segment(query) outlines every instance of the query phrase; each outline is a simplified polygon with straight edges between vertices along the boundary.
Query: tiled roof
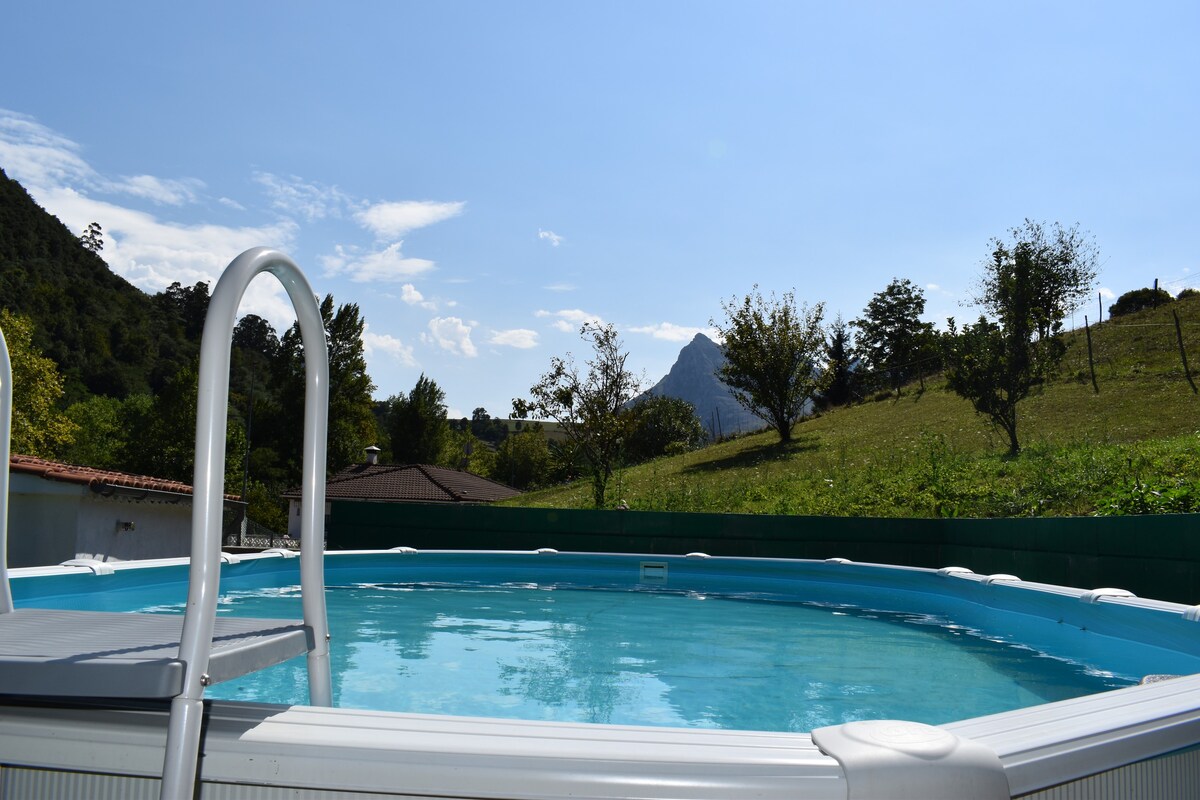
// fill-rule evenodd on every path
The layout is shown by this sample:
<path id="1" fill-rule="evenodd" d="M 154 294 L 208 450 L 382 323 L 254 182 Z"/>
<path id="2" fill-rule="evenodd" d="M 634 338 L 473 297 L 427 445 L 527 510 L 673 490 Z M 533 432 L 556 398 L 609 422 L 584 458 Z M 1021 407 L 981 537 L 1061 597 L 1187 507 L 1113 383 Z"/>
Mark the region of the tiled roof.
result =
<path id="1" fill-rule="evenodd" d="M 51 461 L 37 457 L 14 454 L 10 456 L 10 472 L 28 474 L 48 480 L 79 484 L 100 492 L 109 487 L 123 487 L 133 489 L 191 495 L 193 491 L 192 486 L 181 482 L 109 470 Z M 226 499 L 237 500 L 235 495 L 225 495 Z"/>
<path id="2" fill-rule="evenodd" d="M 491 502 L 505 499 L 521 494 L 516 489 L 468 472 L 427 465 L 355 464 L 328 478 L 326 486 L 326 500 L 369 500 L 389 502 L 425 502 L 436 503 L 473 502 Z M 284 498 L 295 499 L 301 495 L 298 487 L 284 494 Z"/>

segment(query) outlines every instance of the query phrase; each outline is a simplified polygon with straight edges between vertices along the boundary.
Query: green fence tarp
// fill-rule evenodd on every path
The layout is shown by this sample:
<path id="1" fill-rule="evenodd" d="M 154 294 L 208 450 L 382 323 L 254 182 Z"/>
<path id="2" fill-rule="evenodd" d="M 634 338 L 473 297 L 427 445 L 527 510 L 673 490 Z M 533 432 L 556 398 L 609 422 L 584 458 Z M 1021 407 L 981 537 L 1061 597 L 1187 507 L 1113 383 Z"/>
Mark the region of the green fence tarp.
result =
<path id="1" fill-rule="evenodd" d="M 1200 603 L 1200 514 L 1083 518 L 959 519 L 858 518 L 519 508 L 478 505 L 453 505 L 333 501 L 326 535 L 330 549 L 386 549 L 403 545 L 421 549 L 475 549 L 530 550 L 546 547 L 564 551 L 676 554 L 701 551 L 710 555 L 819 559 L 839 557 L 855 561 L 927 567 L 962 566 L 981 574 L 1011 573 L 1025 580 L 1085 588 L 1118 587 L 1141 596 L 1190 604 Z"/>

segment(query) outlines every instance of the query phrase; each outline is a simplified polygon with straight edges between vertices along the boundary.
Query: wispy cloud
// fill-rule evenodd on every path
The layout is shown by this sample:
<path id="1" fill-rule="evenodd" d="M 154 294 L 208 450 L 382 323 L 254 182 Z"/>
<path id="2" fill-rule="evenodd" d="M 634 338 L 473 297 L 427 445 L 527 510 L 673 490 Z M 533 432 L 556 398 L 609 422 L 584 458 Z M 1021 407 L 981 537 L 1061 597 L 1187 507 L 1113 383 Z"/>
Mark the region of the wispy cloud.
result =
<path id="1" fill-rule="evenodd" d="M 591 323 L 603 325 L 604 321 L 600 316 L 578 309 L 565 309 L 557 311 L 539 310 L 535 312 L 535 317 L 542 318 L 549 318 L 553 320 L 552 325 L 555 329 L 565 332 L 577 332 L 584 324 Z"/>
<path id="2" fill-rule="evenodd" d="M 689 342 L 698 334 L 703 334 L 713 340 L 718 335 L 712 328 L 702 327 L 680 326 L 666 321 L 655 325 L 630 327 L 629 332 L 648 335 L 656 339 L 674 342 Z"/>
<path id="3" fill-rule="evenodd" d="M 369 359 L 378 354 L 383 354 L 395 359 L 407 367 L 417 367 L 417 362 L 413 354 L 413 347 L 404 344 L 400 339 L 390 335 L 372 333 L 369 328 L 369 324 L 364 324 L 364 330 L 361 338 L 363 343 L 365 356 Z"/>
<path id="4" fill-rule="evenodd" d="M 79 154 L 80 148 L 78 144 L 39 123 L 33 117 L 0 108 L 0 161 L 10 177 L 17 180 L 30 190 L 73 183 L 84 188 L 91 188 L 101 182 L 100 177 Z"/>
<path id="5" fill-rule="evenodd" d="M 538 343 L 538 333 L 528 329 L 512 329 L 503 331 L 495 331 L 489 340 L 490 345 L 507 346 L 519 349 L 528 349 L 536 347 Z"/>
<path id="6" fill-rule="evenodd" d="M 394 239 L 416 229 L 429 226 L 461 214 L 465 207 L 465 202 L 405 201 L 377 203 L 359 211 L 354 215 L 356 220 L 381 239 Z"/>
<path id="7" fill-rule="evenodd" d="M 273 208 L 292 216 L 300 216 L 310 222 L 326 218 L 340 218 L 357 204 L 354 199 L 336 187 L 307 181 L 297 176 L 281 176 L 266 172 L 256 172 L 253 177 L 256 182 L 263 187 Z"/>
<path id="8" fill-rule="evenodd" d="M 552 247 L 559 247 L 565 238 L 557 234 L 552 231 L 540 229 L 538 231 L 538 239 L 549 242 Z"/>
<path id="9" fill-rule="evenodd" d="M 425 259 L 405 257 L 401 251 L 402 241 L 391 244 L 382 250 L 361 253 L 357 247 L 337 245 L 334 254 L 323 256 L 320 260 L 327 276 L 348 276 L 353 282 L 397 282 L 411 279 L 434 269 L 435 262 Z"/>
<path id="10" fill-rule="evenodd" d="M 545 286 L 542 288 L 548 291 L 561 293 L 574 291 L 577 287 L 571 284 L 563 283 L 558 283 Z"/>
<path id="11" fill-rule="evenodd" d="M 429 334 L 422 334 L 422 339 L 456 355 L 471 357 L 477 356 L 477 350 L 470 337 L 472 328 L 457 317 L 436 317 L 428 323 Z"/>
<path id="12" fill-rule="evenodd" d="M 96 171 L 82 158 L 78 144 L 41 124 L 31 117 L 0 108 L 0 160 L 11 177 L 19 181 L 31 192 L 69 185 L 79 193 L 122 194 L 145 199 L 157 204 L 177 206 L 196 201 L 199 191 L 204 188 L 204 182 L 193 178 L 171 179 L 148 175 L 125 176 L 114 179 L 107 178 Z"/>
<path id="13" fill-rule="evenodd" d="M 164 179 L 149 175 L 140 175 L 121 179 L 112 186 L 113 191 L 147 199 L 157 204 L 177 206 L 196 201 L 198 191 L 204 189 L 204 183 L 196 179 Z"/>

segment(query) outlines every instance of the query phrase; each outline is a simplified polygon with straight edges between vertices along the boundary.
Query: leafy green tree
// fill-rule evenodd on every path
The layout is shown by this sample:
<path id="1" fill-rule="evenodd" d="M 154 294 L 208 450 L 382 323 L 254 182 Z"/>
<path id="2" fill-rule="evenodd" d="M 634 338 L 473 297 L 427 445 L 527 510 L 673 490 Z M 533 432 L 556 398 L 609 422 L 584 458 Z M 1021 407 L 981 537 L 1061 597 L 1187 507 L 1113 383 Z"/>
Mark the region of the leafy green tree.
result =
<path id="1" fill-rule="evenodd" d="M 277 533 L 285 533 L 288 529 L 288 520 L 286 506 L 280 498 L 280 492 L 261 481 L 251 480 L 248 484 L 244 499 L 247 504 L 247 517 L 256 522 Z"/>
<path id="2" fill-rule="evenodd" d="M 181 326 L 186 339 L 192 342 L 199 342 L 202 334 L 210 299 L 208 283 L 201 281 L 190 287 L 183 286 L 178 282 L 174 282 L 160 294 L 154 296 L 160 308 L 176 323 Z"/>
<path id="3" fill-rule="evenodd" d="M 783 443 L 791 441 L 793 424 L 802 416 L 809 401 L 824 388 L 826 377 L 819 367 L 825 351 L 825 336 L 822 324 L 824 306 L 820 303 L 811 308 L 796 305 L 794 292 L 788 291 L 780 298 L 765 299 L 756 286 L 740 303 L 735 299 L 722 304 L 727 317 L 724 327 L 713 320 L 724 341 L 726 360 L 718 374 L 738 403 L 773 427 Z"/>
<path id="4" fill-rule="evenodd" d="M 494 446 L 499 444 L 508 434 L 508 428 L 503 419 L 490 417 L 486 409 L 479 407 L 474 410 L 469 424 L 472 434 L 481 440 L 488 442 Z"/>
<path id="5" fill-rule="evenodd" d="M 857 375 L 856 364 L 848 325 L 839 314 L 828 330 L 828 346 L 825 366 L 826 386 L 817 399 L 817 405 L 822 408 L 847 405 L 858 394 L 860 382 Z"/>
<path id="6" fill-rule="evenodd" d="M 625 368 L 627 358 L 614 326 L 610 324 L 586 323 L 581 327 L 580 337 L 591 343 L 593 355 L 586 363 L 587 371 L 583 374 L 569 352 L 565 358 L 553 357 L 550 368 L 530 390 L 530 399 L 514 399 L 514 415 L 521 418 L 530 416 L 554 419 L 558 422 L 570 442 L 585 461 L 591 475 L 594 505 L 603 508 L 608 482 L 619 463 L 627 434 L 627 415 L 623 413 L 624 406 L 639 392 L 639 380 Z"/>
<path id="7" fill-rule="evenodd" d="M 326 295 L 319 307 L 325 329 L 329 364 L 329 431 L 327 449 L 327 470 L 333 473 L 358 460 L 364 447 L 373 443 L 378 437 L 372 406 L 372 393 L 375 387 L 367 371 L 362 336 L 366 324 L 356 303 L 344 304 L 335 309 L 333 295 Z M 274 371 L 275 384 L 279 393 L 280 415 L 271 427 L 269 441 L 276 451 L 285 455 L 291 481 L 299 480 L 302 441 L 298 421 L 303 419 L 305 377 L 302 342 L 298 324 L 294 323 L 282 337 Z"/>
<path id="8" fill-rule="evenodd" d="M 70 463 L 100 468 L 121 470 L 125 469 L 128 430 L 124 426 L 123 410 L 124 402 L 116 398 L 97 395 L 71 405 L 66 409 L 66 415 L 77 427 L 77 433 L 72 444 L 63 451 L 63 458 Z"/>
<path id="9" fill-rule="evenodd" d="M 551 452 L 546 438 L 539 425 L 535 424 L 504 438 L 497 449 L 495 465 L 490 477 L 518 489 L 527 490 L 547 485 L 552 467 Z"/>
<path id="10" fill-rule="evenodd" d="M 977 302 L 995 317 L 995 322 L 984 317 L 958 334 L 951 319 L 947 344 L 947 381 L 951 389 L 971 402 L 977 412 L 989 418 L 1008 435 L 1010 456 L 1019 453 L 1017 404 L 1042 386 L 1061 360 L 1066 347 L 1058 335 L 1064 318 L 1090 294 L 1096 279 L 1097 253 L 1093 243 L 1074 228 L 1065 229 L 1056 223 L 1051 229 L 1027 219 L 1023 228 L 1013 228 L 1011 243 L 992 239 L 993 253 L 986 263 Z"/>
<path id="11" fill-rule="evenodd" d="M 1147 287 L 1127 292 L 1121 295 L 1114 304 L 1110 305 L 1109 310 L 1110 317 L 1116 317 L 1174 302 L 1172 296 L 1163 289 L 1152 289 Z"/>
<path id="12" fill-rule="evenodd" d="M 12 391 L 11 450 L 16 453 L 53 459 L 73 441 L 78 427 L 57 407 L 63 395 L 63 380 L 54 361 L 45 357 L 33 343 L 34 325 L 27 317 L 14 314 L 7 309 L 0 309 L 0 326 L 8 348 L 12 372 Z"/>
<path id="13" fill-rule="evenodd" d="M 98 253 L 104 247 L 102 230 L 100 224 L 96 222 L 91 222 L 81 236 L 80 241 L 83 247 L 93 253 Z"/>
<path id="14" fill-rule="evenodd" d="M 407 395 L 398 395 L 390 399 L 389 434 L 392 456 L 396 463 L 407 464 L 442 464 L 451 432 L 447 419 L 444 391 L 432 380 L 422 373 L 414 387 Z"/>
<path id="15" fill-rule="evenodd" d="M 630 463 L 638 463 L 662 456 L 682 453 L 700 446 L 709 437 L 692 404 L 680 398 L 663 396 L 649 396 L 635 402 L 626 411 L 630 418 L 625 451 Z"/>
<path id="16" fill-rule="evenodd" d="M 921 356 L 924 344 L 933 337 L 933 325 L 920 320 L 925 308 L 925 300 L 922 290 L 908 279 L 893 279 L 884 291 L 875 294 L 864 310 L 862 317 L 850 322 L 858 331 L 856 338 L 856 352 L 868 373 L 884 378 L 899 396 L 903 385 L 922 373 L 921 368 Z"/>
<path id="17" fill-rule="evenodd" d="M 1098 274 L 1098 253 L 1093 239 L 1075 226 L 1064 228 L 1058 222 L 1050 226 L 1026 219 L 1023 226 L 1010 229 L 1011 241 L 991 240 L 992 256 L 984 265 L 985 270 L 975 300 L 1005 328 L 1013 328 L 1019 335 L 1028 328 L 1030 341 L 1045 341 L 1061 330 L 1064 319 L 1091 296 Z"/>

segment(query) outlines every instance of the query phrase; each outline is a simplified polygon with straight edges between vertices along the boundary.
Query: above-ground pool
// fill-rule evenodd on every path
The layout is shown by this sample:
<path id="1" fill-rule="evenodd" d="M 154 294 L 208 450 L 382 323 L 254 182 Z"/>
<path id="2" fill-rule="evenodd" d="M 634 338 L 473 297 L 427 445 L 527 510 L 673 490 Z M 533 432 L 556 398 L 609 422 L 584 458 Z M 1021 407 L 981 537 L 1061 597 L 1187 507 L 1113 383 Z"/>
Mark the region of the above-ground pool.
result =
<path id="1" fill-rule="evenodd" d="M 1120 710 L 1165 693 L 1154 686 L 1132 687 L 1147 676 L 1200 674 L 1200 646 L 1195 609 L 1129 597 L 1113 590 L 1086 591 L 1024 583 L 1010 576 L 981 576 L 955 567 L 939 571 L 827 561 L 538 553 L 456 553 L 400 551 L 329 553 L 325 559 L 335 710 L 303 710 L 321 716 L 323 726 L 403 726 L 480 731 L 504 718 L 517 720 L 502 739 L 552 735 L 537 724 L 554 724 L 554 741 L 622 740 L 632 726 L 708 729 L 711 736 L 738 736 L 739 759 L 778 748 L 794 734 L 796 750 L 844 764 L 833 729 L 866 720 L 899 720 L 985 734 L 997 720 L 1037 719 L 1038 737 L 1054 740 L 1046 721 L 1061 707 L 1077 725 L 1083 710 L 1107 703 Z M 186 570 L 176 563 L 121 564 L 110 575 L 68 569 L 16 571 L 12 585 L 17 606 L 181 613 L 186 596 Z M 275 618 L 299 616 L 297 559 L 276 555 L 231 558 L 223 567 L 220 613 Z M 294 719 L 306 702 L 305 669 L 300 659 L 208 689 L 214 701 L 251 701 L 213 706 L 234 718 Z M 1003 766 L 1013 796 L 1103 770 L 1078 766 L 1054 779 L 1027 777 L 1038 759 Z M 1194 707 L 1185 727 L 1171 723 L 1181 747 L 1200 742 Z M 686 739 L 705 732 L 629 735 L 695 743 L 700 755 L 717 740 Z M 394 735 L 377 733 L 376 748 L 388 749 Z M 340 735 L 332 735 L 326 750 L 336 754 Z"/>
<path id="2" fill-rule="evenodd" d="M 335 707 L 357 709 L 580 722 L 800 732 L 862 719 L 903 719 L 935 725 L 1133 685 L 1146 674 L 1200 672 L 1195 654 L 1121 639 L 1079 622 L 1037 615 L 1038 608 L 982 610 L 969 582 L 917 572 L 835 564 L 720 559 L 669 561 L 636 557 L 581 555 L 509 556 L 423 553 L 332 557 L 327 579 Z M 284 619 L 300 617 L 300 589 L 279 572 L 257 572 L 258 581 L 231 575 L 219 609 L 223 615 Z M 305 705 L 308 696 L 304 658 L 212 687 L 207 696 L 221 699 Z M 182 613 L 186 591 L 169 583 L 43 601 L 92 610 Z M 863 579 L 887 576 L 877 587 Z"/>

